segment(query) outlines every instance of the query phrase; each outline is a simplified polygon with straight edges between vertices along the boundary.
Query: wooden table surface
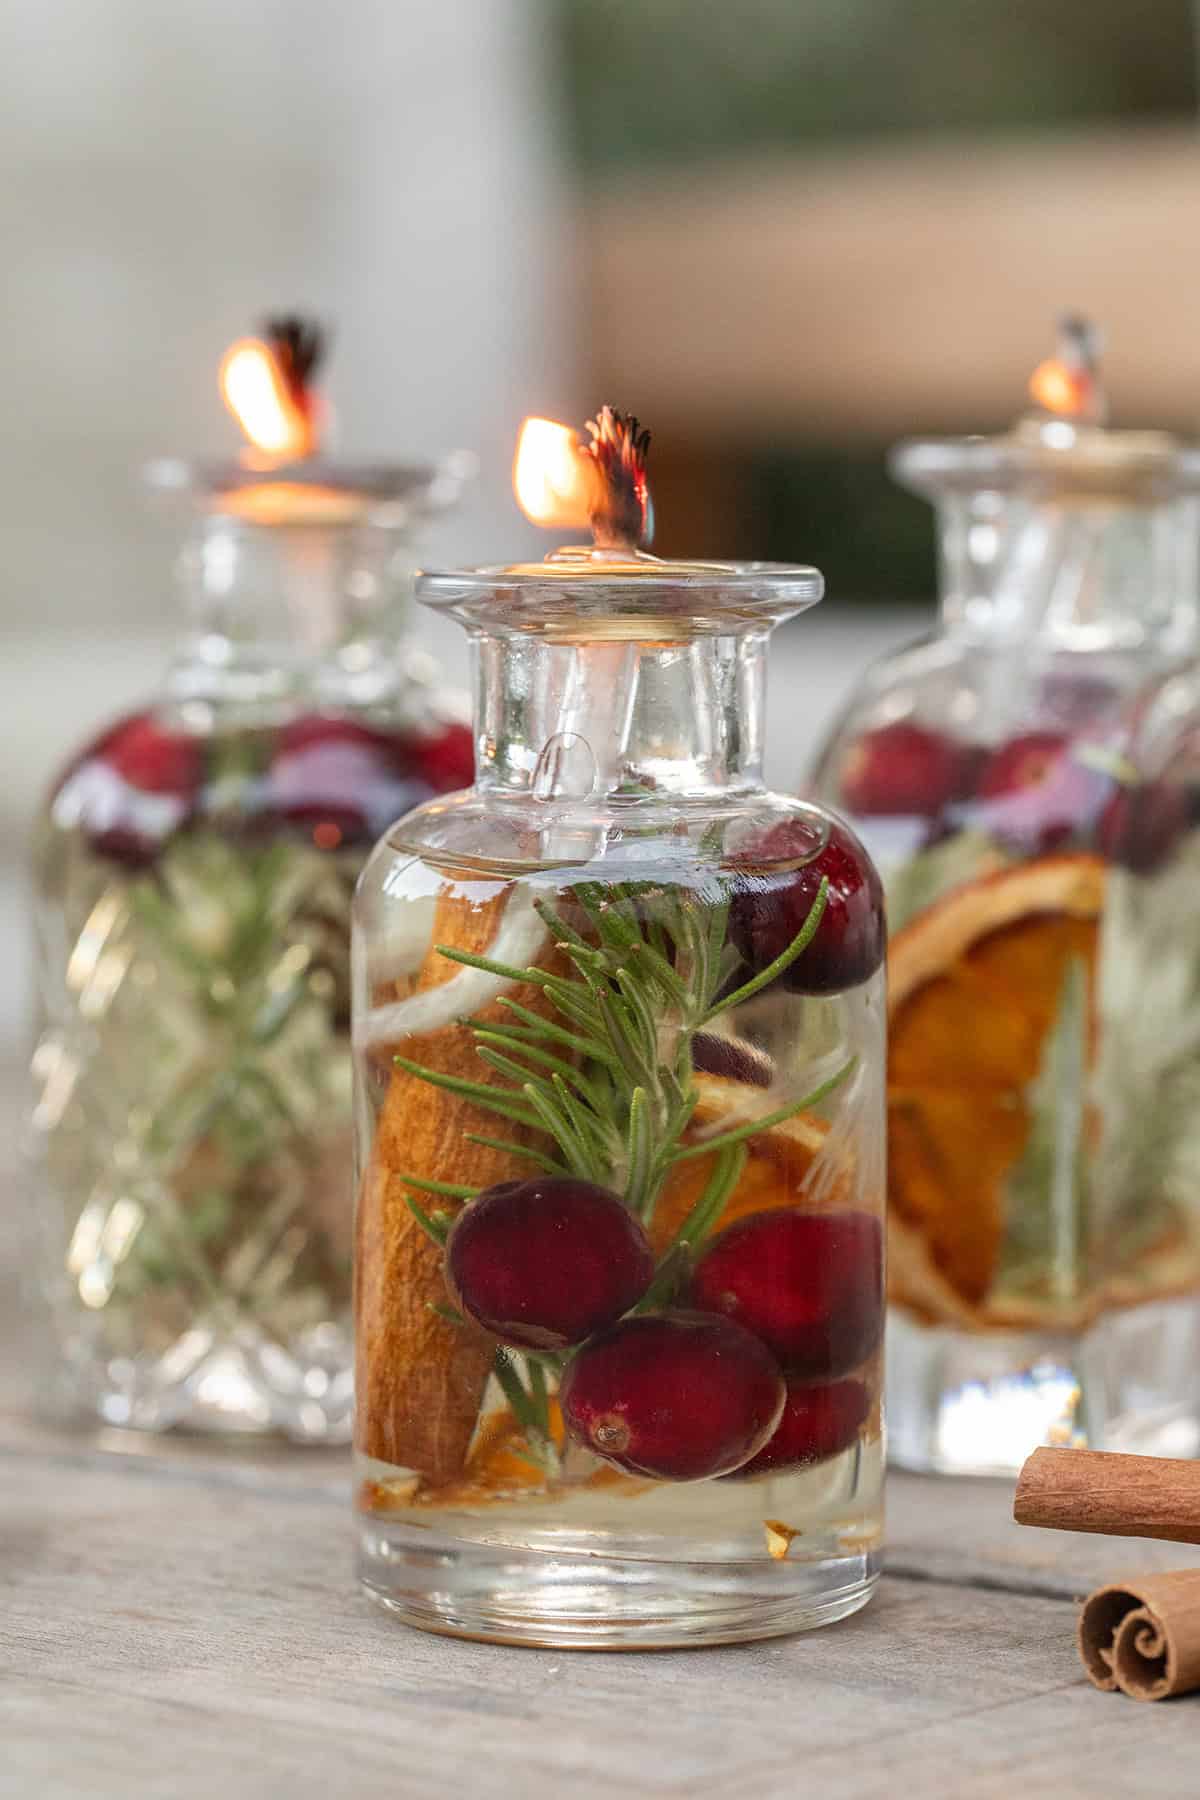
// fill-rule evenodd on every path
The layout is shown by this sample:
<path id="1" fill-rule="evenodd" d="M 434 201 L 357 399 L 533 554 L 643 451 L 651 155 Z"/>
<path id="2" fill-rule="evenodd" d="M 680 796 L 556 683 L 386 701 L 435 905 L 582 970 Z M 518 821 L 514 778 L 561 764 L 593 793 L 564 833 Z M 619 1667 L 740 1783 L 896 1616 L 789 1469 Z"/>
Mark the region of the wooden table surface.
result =
<path id="1" fill-rule="evenodd" d="M 1200 1796 L 1200 1697 L 1151 1706 L 1097 1693 L 1084 1683 L 1073 1645 L 1076 1596 L 1115 1571 L 1186 1564 L 1196 1550 L 1020 1530 L 1011 1523 L 1009 1485 L 892 1477 L 888 1572 L 871 1607 L 821 1632 L 741 1648 L 628 1655 L 504 1649 L 424 1635 L 397 1625 L 359 1595 L 351 1575 L 347 1468 L 343 1457 L 299 1452 L 236 1453 L 194 1442 L 137 1447 L 117 1433 L 83 1440 L 43 1431 L 15 1409 L 0 1417 L 0 1795 L 25 1800 L 247 1800 L 251 1797 L 509 1797 L 712 1796 L 1009 1800 L 1145 1793 L 1188 1800 Z"/>

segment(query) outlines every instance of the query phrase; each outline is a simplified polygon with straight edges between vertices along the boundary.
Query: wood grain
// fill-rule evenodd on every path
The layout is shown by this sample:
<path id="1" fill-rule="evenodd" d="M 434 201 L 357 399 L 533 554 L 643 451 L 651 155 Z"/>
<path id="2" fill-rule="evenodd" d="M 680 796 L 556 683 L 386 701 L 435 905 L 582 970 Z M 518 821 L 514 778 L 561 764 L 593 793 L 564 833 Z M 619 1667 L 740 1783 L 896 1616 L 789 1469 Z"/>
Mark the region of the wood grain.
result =
<path id="1" fill-rule="evenodd" d="M 1197 1559 L 1188 1546 L 1023 1529 L 1013 1522 L 1011 1482 L 889 1478 L 888 1574 L 867 1611 L 819 1634 L 718 1651 L 627 1656 L 505 1650 L 406 1631 L 370 1606 L 352 1579 L 351 1472 L 347 1455 L 181 1438 L 163 1443 L 116 1431 L 64 1437 L 16 1408 L 35 1387 L 42 1335 L 19 1307 L 18 1283 L 0 1270 L 0 1800 L 444 1800 L 748 1800 L 892 1800 L 909 1793 L 950 1800 L 1093 1800 L 1098 1793 L 1153 1793 L 1157 1800 L 1195 1800 L 1199 1700 L 1140 1707 L 1095 1692 L 1086 1682 L 1073 1641 L 1078 1598 L 1109 1578 L 1181 1568 Z"/>
<path id="2" fill-rule="evenodd" d="M 1022 1531 L 1011 1522 L 1009 1485 L 892 1479 L 893 1569 L 871 1609 L 814 1635 L 703 1654 L 673 1652 L 637 1657 L 507 1650 L 426 1636 L 400 1627 L 362 1600 L 350 1575 L 350 1479 L 346 1458 L 188 1443 L 152 1446 L 112 1433 L 87 1441 L 0 1419 L 0 1797 L 11 1800 L 306 1800 L 424 1800 L 454 1792 L 479 1800 L 658 1800 L 792 1800 L 802 1788 L 830 1800 L 890 1800 L 907 1790 L 963 1800 L 1065 1800 L 1123 1789 L 1194 1800 L 1197 1711 L 1189 1701 L 1167 1709 L 1118 1705 L 1087 1686 L 1073 1646 L 1073 1600 L 1116 1549 L 1102 1540 Z M 1166 1545 L 1121 1546 L 1119 1566 L 1165 1567 L 1184 1552 Z"/>

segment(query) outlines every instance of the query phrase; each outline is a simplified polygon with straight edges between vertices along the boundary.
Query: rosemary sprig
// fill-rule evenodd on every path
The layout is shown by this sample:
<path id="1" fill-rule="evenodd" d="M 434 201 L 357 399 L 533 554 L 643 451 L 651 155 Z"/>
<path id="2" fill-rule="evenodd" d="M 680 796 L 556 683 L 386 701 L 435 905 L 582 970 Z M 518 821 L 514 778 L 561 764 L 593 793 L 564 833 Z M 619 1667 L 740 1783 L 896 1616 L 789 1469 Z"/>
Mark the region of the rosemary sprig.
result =
<path id="1" fill-rule="evenodd" d="M 465 1200 L 474 1198 L 478 1190 L 471 1186 L 448 1183 L 432 1179 L 409 1176 L 405 1177 L 409 1185 L 427 1193 L 460 1200 Z"/>
<path id="2" fill-rule="evenodd" d="M 476 1133 L 466 1133 L 466 1141 L 515 1157 L 527 1160 L 547 1173 L 557 1176 L 567 1173 L 561 1163 L 531 1146 Z"/>
<path id="3" fill-rule="evenodd" d="M 780 977 L 807 948 L 818 930 L 828 902 L 829 886 L 828 878 L 823 877 L 813 904 L 803 926 L 790 945 L 770 964 L 747 982 L 712 1005 L 706 1014 L 703 1023 L 707 1023 L 725 1011 L 744 1003 Z"/>
<path id="4" fill-rule="evenodd" d="M 670 1169 L 692 1158 L 711 1157 L 714 1165 L 702 1193 L 665 1250 L 639 1312 L 668 1302 L 685 1278 L 692 1256 L 716 1227 L 744 1169 L 747 1140 L 822 1102 L 851 1075 L 855 1057 L 801 1098 L 707 1138 L 685 1141 L 701 1095 L 693 1070 L 692 1039 L 713 1020 L 763 991 L 803 955 L 818 930 L 829 898 L 825 879 L 797 935 L 771 965 L 729 992 L 728 899 L 704 900 L 704 917 L 684 892 L 641 884 L 606 888 L 595 882 L 577 882 L 564 898 L 587 922 L 581 929 L 564 915 L 564 904 L 534 903 L 570 973 L 513 966 L 448 945 L 436 947 L 443 957 L 520 986 L 539 988 L 547 1004 L 547 1017 L 508 996 L 501 1000 L 510 1020 L 468 1021 L 480 1060 L 499 1078 L 494 1084 L 441 1073 L 397 1054 L 398 1068 L 538 1135 L 534 1145 L 473 1133 L 469 1140 L 514 1155 L 549 1173 L 574 1175 L 620 1191 L 631 1212 L 649 1222 Z M 525 1381 L 512 1353 L 499 1347 L 494 1375 L 536 1458 L 546 1466 L 554 1456 L 546 1375 L 562 1370 L 562 1357 L 524 1355 Z M 469 1201 L 476 1189 L 405 1175 L 412 1215 L 435 1243 L 444 1244 L 451 1220 L 445 1211 L 426 1211 L 417 1194 Z"/>
<path id="5" fill-rule="evenodd" d="M 529 1110 L 508 1097 L 508 1090 L 481 1083 L 477 1083 L 431 1070 L 396 1053 L 394 1060 L 395 1065 L 432 1085 L 474 1101 L 482 1107 L 535 1129 L 539 1128 L 540 1122 Z"/>
<path id="6" fill-rule="evenodd" d="M 409 1211 L 420 1227 L 439 1249 L 444 1248 L 452 1221 L 445 1213 L 428 1212 L 418 1203 L 412 1194 L 407 1194 L 404 1199 Z M 406 1181 L 412 1182 L 413 1177 L 406 1177 Z"/>
<path id="7" fill-rule="evenodd" d="M 676 1232 L 661 1258 L 650 1286 L 634 1311 L 641 1312 L 651 1311 L 671 1300 L 688 1270 L 692 1245 L 703 1241 L 721 1215 L 740 1179 L 747 1159 L 747 1152 L 743 1143 L 718 1152 L 713 1171 L 700 1196 Z"/>
<path id="8" fill-rule="evenodd" d="M 671 1152 L 669 1160 L 675 1163 L 745 1143 L 748 1139 L 785 1121 L 789 1118 L 820 1103 L 849 1077 L 857 1065 L 858 1057 L 852 1056 L 829 1078 L 802 1098 L 772 1112 L 757 1116 L 726 1132 L 679 1147 Z"/>

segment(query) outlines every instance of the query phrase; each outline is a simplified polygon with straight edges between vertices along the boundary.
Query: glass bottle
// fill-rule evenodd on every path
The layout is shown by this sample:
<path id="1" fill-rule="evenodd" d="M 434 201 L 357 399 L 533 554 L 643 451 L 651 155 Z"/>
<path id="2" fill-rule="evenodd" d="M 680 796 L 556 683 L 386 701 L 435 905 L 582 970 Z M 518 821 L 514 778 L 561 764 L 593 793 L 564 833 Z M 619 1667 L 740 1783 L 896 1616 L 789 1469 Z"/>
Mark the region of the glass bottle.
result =
<path id="1" fill-rule="evenodd" d="M 494 1640 L 570 1646 L 689 1644 L 767 1636 L 828 1622 L 863 1605 L 877 1579 L 882 1477 L 883 922 L 879 881 L 855 837 L 818 808 L 765 791 L 761 778 L 764 655 L 769 628 L 820 597 L 820 576 L 805 567 L 665 564 L 636 556 L 562 552 L 537 565 L 422 576 L 418 594 L 463 622 L 477 648 L 476 780 L 470 791 L 425 805 L 389 831 L 367 866 L 356 897 L 353 964 L 358 1151 L 356 1432 L 361 1576 L 369 1592 L 412 1624 Z"/>
<path id="2" fill-rule="evenodd" d="M 1174 1379 L 1168 1395 L 1148 1391 L 1141 1416 L 1130 1417 L 1122 1447 L 1193 1457 L 1200 1455 L 1200 962 L 1195 943 L 1194 898 L 1200 859 L 1200 663 L 1194 654 L 1146 686 L 1131 709 L 1118 794 L 1111 805 L 1108 850 L 1111 862 L 1103 927 L 1097 1009 L 1102 1032 L 1099 1083 L 1105 1118 L 1103 1195 L 1113 1216 L 1151 1245 L 1157 1303 L 1142 1306 L 1145 1323 L 1138 1361 L 1169 1357 Z M 1184 451 L 1178 463 L 1182 521 L 1189 542 L 1200 542 L 1200 520 L 1193 496 L 1200 492 L 1200 454 Z"/>
<path id="3" fill-rule="evenodd" d="M 1123 955 L 1108 914 L 1108 866 L 1127 803 L 1122 752 L 1131 697 L 1194 636 L 1194 542 L 1178 497 L 1177 447 L 1162 434 L 1106 431 L 1083 411 L 1072 418 L 1033 414 L 1002 438 L 902 444 L 893 461 L 900 480 L 936 501 L 943 616 L 933 636 L 877 664 L 863 679 L 819 760 L 813 791 L 852 820 L 882 869 L 889 909 L 889 1450 L 906 1467 L 977 1473 L 1011 1471 L 1041 1442 L 1086 1442 L 1100 1448 L 1165 1448 L 1196 1387 L 1178 1361 L 1180 1323 L 1165 1326 L 1159 1300 L 1180 1290 L 1176 1225 L 1121 1200 L 1111 1182 L 1121 1115 L 1103 1028 L 1105 974 Z M 1184 1285 L 1200 1282 L 1200 1263 L 1188 1252 Z"/>
<path id="4" fill-rule="evenodd" d="M 471 735 L 456 697 L 440 693 L 429 659 L 401 640 L 412 582 L 411 528 L 421 514 L 453 497 L 462 471 L 454 462 L 441 469 L 294 470 L 286 481 L 244 470 L 156 466 L 156 486 L 191 486 L 200 510 L 181 563 L 189 619 L 160 695 L 82 748 L 55 786 L 36 832 L 35 859 L 39 1031 L 34 1055 L 33 1170 L 43 1268 L 59 1350 L 47 1400 L 60 1412 L 151 1430 L 279 1431 L 296 1440 L 345 1442 L 351 1433 L 353 1364 L 349 1308 L 352 1248 L 349 915 L 354 880 L 380 830 L 419 800 L 460 785 L 471 766 Z"/>

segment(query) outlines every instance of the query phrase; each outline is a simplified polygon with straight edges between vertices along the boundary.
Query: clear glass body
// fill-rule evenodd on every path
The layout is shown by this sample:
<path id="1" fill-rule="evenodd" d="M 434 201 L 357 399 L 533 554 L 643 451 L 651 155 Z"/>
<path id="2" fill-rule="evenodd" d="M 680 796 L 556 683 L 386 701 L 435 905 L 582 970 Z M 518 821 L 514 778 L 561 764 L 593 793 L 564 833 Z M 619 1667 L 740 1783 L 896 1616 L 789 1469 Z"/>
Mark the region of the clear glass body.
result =
<path id="1" fill-rule="evenodd" d="M 812 571 L 672 571 L 649 562 L 610 577 L 544 569 L 429 579 L 428 594 L 461 614 L 478 641 L 477 782 L 470 792 L 423 807 L 387 833 L 364 872 L 356 901 L 353 963 L 358 1153 L 356 1433 L 361 1574 L 369 1592 L 412 1624 L 506 1641 L 591 1647 L 716 1642 L 796 1630 L 841 1616 L 865 1602 L 877 1575 L 882 1485 L 883 924 L 879 882 L 859 843 L 818 809 L 765 792 L 759 775 L 765 629 L 814 595 Z"/>
<path id="2" fill-rule="evenodd" d="M 218 510 L 200 520 L 182 564 L 191 621 L 160 696 L 79 751 L 49 797 L 34 844 L 39 1025 L 34 1058 L 33 1168 L 43 1272 L 60 1349 L 48 1399 L 61 1412 L 149 1430 L 278 1431 L 300 1441 L 346 1441 L 351 1433 L 353 1370 L 350 1309 L 352 1245 L 349 916 L 354 881 L 380 829 L 420 799 L 460 785 L 471 764 L 471 736 L 459 701 L 438 691 L 429 662 L 398 637 L 411 587 L 411 556 L 401 518 L 301 519 L 286 515 L 267 527 Z"/>
<path id="3" fill-rule="evenodd" d="M 1200 1175 L 1200 1032 L 1200 956 L 1196 941 L 1193 882 L 1200 865 L 1200 665 L 1193 658 L 1148 686 L 1134 707 L 1126 749 L 1125 785 L 1113 811 L 1108 889 L 1100 954 L 1101 1085 L 1106 1107 L 1104 1190 L 1132 1233 L 1138 1227 L 1157 1246 L 1162 1289 L 1190 1296 L 1190 1303 L 1174 1306 L 1174 1388 L 1156 1414 L 1149 1411 L 1142 1437 L 1168 1441 L 1176 1454 L 1194 1456 L 1200 1452 Z"/>
<path id="4" fill-rule="evenodd" d="M 890 1449 L 906 1466 L 966 1472 L 1012 1471 L 1041 1442 L 1087 1442 L 1102 1448 L 1188 1451 L 1196 1436 L 1191 1292 L 1200 1284 L 1197 1205 L 1157 1204 L 1130 1170 L 1125 1145 L 1132 1066 L 1110 1030 L 1111 997 L 1128 977 L 1126 934 L 1110 869 L 1130 806 L 1125 750 L 1132 699 L 1193 637 L 1195 537 L 1191 503 L 1173 497 L 1173 454 L 1161 440 L 1052 424 L 1002 445 L 915 445 L 900 452 L 900 476 L 938 499 L 944 618 L 937 634 L 867 672 L 818 764 L 814 790 L 850 818 L 881 866 L 889 905 Z M 1168 1021 L 1142 1016 L 1152 1036 Z"/>

